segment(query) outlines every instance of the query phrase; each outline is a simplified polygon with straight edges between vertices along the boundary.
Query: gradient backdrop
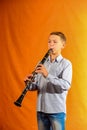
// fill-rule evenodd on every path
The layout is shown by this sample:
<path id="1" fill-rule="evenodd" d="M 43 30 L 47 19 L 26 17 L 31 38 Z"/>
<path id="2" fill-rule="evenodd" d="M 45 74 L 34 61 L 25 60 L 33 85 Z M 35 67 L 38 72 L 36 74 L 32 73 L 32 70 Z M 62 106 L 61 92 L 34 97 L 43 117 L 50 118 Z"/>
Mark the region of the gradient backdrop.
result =
<path id="1" fill-rule="evenodd" d="M 47 52 L 48 48 L 47 44 L 48 36 L 51 31 L 61 31 L 66 34 L 67 40 L 67 44 L 62 54 L 67 58 L 70 59 L 73 65 L 73 78 L 72 85 L 67 98 L 67 113 L 66 130 L 87 130 L 87 0 L 60 0 L 62 1 L 56 0 L 0 0 L 0 130 L 37 130 L 36 111 L 36 102 L 37 96 L 36 92 L 28 92 L 25 97 L 22 104 L 21 108 L 16 107 L 13 103 L 18 98 L 25 86 L 24 79 L 27 75 L 33 71 L 35 67 L 39 60 L 41 60 L 45 53 Z"/>

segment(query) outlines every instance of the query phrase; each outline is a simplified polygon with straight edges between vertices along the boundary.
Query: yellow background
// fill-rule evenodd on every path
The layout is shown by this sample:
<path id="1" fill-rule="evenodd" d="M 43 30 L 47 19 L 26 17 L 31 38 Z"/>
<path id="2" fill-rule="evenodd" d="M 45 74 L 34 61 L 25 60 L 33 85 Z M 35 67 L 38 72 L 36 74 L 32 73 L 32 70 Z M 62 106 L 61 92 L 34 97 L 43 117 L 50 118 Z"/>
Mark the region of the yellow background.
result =
<path id="1" fill-rule="evenodd" d="M 66 130 L 87 130 L 87 70 L 87 40 L 87 0 L 60 0 L 62 1 L 56 0 L 0 0 L 0 130 L 37 130 L 36 111 L 36 102 L 37 96 L 36 92 L 28 92 L 25 97 L 22 104 L 22 108 L 19 108 L 14 105 L 14 101 L 18 98 L 25 86 L 24 79 L 27 75 L 33 71 L 35 67 L 39 60 L 41 60 L 44 55 L 47 51 L 48 47 L 47 46 L 47 42 L 49 33 L 53 31 L 62 31 L 66 35 L 67 39 L 67 43 L 66 47 L 63 51 L 62 55 L 72 61 L 73 67 L 73 78 L 72 85 L 67 98 L 67 113 Z"/>

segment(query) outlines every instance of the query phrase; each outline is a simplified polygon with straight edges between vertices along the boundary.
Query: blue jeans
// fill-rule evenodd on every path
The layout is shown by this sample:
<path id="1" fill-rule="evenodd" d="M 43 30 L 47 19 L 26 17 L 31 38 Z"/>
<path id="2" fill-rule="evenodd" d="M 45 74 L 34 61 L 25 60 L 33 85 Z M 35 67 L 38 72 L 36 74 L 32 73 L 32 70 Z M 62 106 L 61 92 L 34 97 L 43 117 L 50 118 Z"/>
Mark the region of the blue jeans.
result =
<path id="1" fill-rule="evenodd" d="M 63 113 L 50 114 L 39 112 L 37 112 L 37 118 L 38 126 L 38 130 L 65 130 L 65 120 L 66 114 L 62 112 Z"/>

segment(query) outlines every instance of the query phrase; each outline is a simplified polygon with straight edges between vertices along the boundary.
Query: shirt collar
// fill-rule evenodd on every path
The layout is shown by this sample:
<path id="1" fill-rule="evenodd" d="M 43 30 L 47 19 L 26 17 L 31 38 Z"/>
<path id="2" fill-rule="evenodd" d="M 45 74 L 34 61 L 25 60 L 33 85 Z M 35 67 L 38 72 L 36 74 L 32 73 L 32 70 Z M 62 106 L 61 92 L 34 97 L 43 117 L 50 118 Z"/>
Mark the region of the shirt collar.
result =
<path id="1" fill-rule="evenodd" d="M 61 54 L 60 55 L 56 57 L 55 61 L 60 62 L 62 60 L 60 59 L 64 59 L 63 58 Z"/>
<path id="2" fill-rule="evenodd" d="M 61 54 L 60 55 L 56 57 L 55 62 L 60 62 L 63 58 Z M 50 56 L 49 56 L 47 61 L 50 61 Z"/>

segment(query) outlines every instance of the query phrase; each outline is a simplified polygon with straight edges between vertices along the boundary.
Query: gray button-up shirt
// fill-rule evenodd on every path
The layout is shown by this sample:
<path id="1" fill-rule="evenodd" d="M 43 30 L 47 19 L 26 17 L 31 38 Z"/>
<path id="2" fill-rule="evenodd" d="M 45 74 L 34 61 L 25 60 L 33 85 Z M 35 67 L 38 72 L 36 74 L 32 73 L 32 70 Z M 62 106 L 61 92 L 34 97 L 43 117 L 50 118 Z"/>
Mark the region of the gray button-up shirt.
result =
<path id="1" fill-rule="evenodd" d="M 35 81 L 30 87 L 31 92 L 32 90 L 36 90 L 36 89 L 38 90 L 37 107 L 37 111 L 38 111 L 46 113 L 57 113 L 62 112 L 66 113 L 66 97 L 69 89 L 71 85 L 72 75 L 72 65 L 70 61 L 62 57 L 62 55 L 60 55 L 52 62 L 50 62 L 50 57 L 48 57 L 48 58 L 44 64 L 49 73 L 47 77 L 43 77 L 43 75 L 39 74 L 36 75 Z"/>

